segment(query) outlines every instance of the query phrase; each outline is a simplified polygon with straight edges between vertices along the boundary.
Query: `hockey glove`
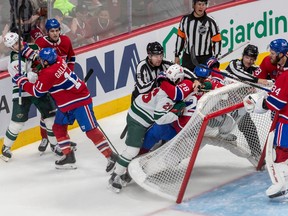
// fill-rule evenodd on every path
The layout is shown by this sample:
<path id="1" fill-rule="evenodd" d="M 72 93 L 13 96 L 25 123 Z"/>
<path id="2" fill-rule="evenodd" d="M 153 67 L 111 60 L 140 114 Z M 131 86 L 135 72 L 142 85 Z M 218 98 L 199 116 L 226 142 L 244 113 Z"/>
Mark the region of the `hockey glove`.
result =
<path id="1" fill-rule="evenodd" d="M 27 77 L 30 83 L 35 83 L 36 82 L 38 78 L 38 74 L 34 72 L 30 71 L 32 72 L 28 72 L 27 75 Z"/>
<path id="2" fill-rule="evenodd" d="M 34 61 L 38 60 L 38 53 L 31 48 L 29 47 L 27 43 L 24 43 L 24 49 L 22 51 L 22 56 L 34 62 Z"/>
<path id="3" fill-rule="evenodd" d="M 163 71 L 161 71 L 158 75 L 156 79 L 157 79 L 158 86 L 160 86 L 160 85 L 163 80 L 167 80 L 166 73 Z"/>
<path id="4" fill-rule="evenodd" d="M 262 92 L 251 94 L 246 96 L 243 101 L 246 112 L 251 113 L 255 113 L 262 114 L 267 112 L 267 109 L 264 109 L 263 106 L 264 101 L 267 96 L 267 93 L 262 91 Z"/>
<path id="5" fill-rule="evenodd" d="M 185 102 L 181 101 L 181 102 L 176 103 L 171 110 L 171 112 L 172 112 L 178 116 L 181 116 L 183 113 L 186 106 Z"/>
<path id="6" fill-rule="evenodd" d="M 16 84 L 20 87 L 22 87 L 27 81 L 28 83 L 28 78 L 26 76 L 18 74 L 17 74 L 12 78 L 12 82 Z"/>

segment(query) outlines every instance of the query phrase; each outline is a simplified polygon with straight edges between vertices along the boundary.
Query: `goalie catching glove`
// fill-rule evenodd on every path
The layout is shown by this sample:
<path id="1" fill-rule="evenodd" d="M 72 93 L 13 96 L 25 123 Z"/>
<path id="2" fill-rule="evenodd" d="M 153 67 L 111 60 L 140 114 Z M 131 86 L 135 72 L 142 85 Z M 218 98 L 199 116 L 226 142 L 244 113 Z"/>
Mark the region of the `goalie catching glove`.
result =
<path id="1" fill-rule="evenodd" d="M 243 101 L 246 112 L 251 113 L 253 113 L 262 114 L 267 112 L 267 108 L 264 106 L 263 105 L 265 102 L 266 96 L 267 98 L 267 93 L 264 91 L 260 91 L 262 92 L 251 94 L 246 96 Z"/>

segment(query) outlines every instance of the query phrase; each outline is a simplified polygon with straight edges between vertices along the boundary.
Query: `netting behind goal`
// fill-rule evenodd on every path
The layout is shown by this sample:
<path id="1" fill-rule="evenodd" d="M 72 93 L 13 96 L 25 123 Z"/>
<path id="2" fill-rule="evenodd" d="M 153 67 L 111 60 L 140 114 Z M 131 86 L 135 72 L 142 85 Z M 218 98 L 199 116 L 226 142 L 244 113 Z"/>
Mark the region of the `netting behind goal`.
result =
<path id="1" fill-rule="evenodd" d="M 256 168 L 259 161 L 271 123 L 271 113 L 261 114 L 248 114 L 243 107 L 243 98 L 249 94 L 254 93 L 259 90 L 242 83 L 233 83 L 205 94 L 199 101 L 195 112 L 187 124 L 177 136 L 156 150 L 132 160 L 128 168 L 131 176 L 135 182 L 145 189 L 151 192 L 180 203 L 183 198 L 199 149 L 208 144 L 222 146 L 238 156 L 247 158 Z"/>

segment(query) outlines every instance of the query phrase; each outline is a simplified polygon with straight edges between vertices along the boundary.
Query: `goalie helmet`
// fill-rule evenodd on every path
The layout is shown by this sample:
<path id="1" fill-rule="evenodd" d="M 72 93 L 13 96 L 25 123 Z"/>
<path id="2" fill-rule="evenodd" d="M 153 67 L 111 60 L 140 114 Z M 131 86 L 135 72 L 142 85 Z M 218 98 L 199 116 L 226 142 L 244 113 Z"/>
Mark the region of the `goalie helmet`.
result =
<path id="1" fill-rule="evenodd" d="M 50 48 L 43 48 L 39 53 L 39 57 L 43 62 L 46 61 L 47 61 L 49 65 L 54 64 L 56 62 L 57 58 L 57 54 L 55 50 L 55 49 L 48 47 Z"/>
<path id="2" fill-rule="evenodd" d="M 59 28 L 60 30 L 60 24 L 57 19 L 53 18 L 54 19 L 48 19 L 46 22 L 45 27 L 47 32 L 49 32 L 50 29 L 55 28 Z"/>
<path id="3" fill-rule="evenodd" d="M 172 65 L 168 68 L 166 72 L 166 76 L 169 80 L 175 84 L 176 84 L 184 80 L 184 75 L 185 77 L 184 71 L 182 67 L 183 66 L 177 65 L 179 64 L 176 64 Z"/>
<path id="4" fill-rule="evenodd" d="M 211 71 L 209 69 L 205 68 L 206 66 L 201 64 L 200 65 L 195 67 L 194 69 L 194 73 L 195 73 L 197 77 L 202 78 L 206 78 L 210 75 Z"/>
<path id="5" fill-rule="evenodd" d="M 147 54 L 150 55 L 148 54 L 153 55 L 159 55 L 163 54 L 163 49 L 162 45 L 158 42 L 151 42 L 153 43 L 148 43 L 146 50 L 147 50 Z"/>
<path id="6" fill-rule="evenodd" d="M 209 66 L 207 67 L 211 69 L 215 68 L 219 68 L 220 66 L 220 64 L 217 58 L 215 57 L 211 57 L 207 60 L 206 65 Z"/>
<path id="7" fill-rule="evenodd" d="M 272 50 L 279 54 L 279 53 L 283 53 L 285 55 L 288 51 L 288 45 L 286 40 L 284 39 L 276 39 L 272 41 L 271 41 L 269 46 L 270 50 Z"/>
<path id="8" fill-rule="evenodd" d="M 256 59 L 257 58 L 259 53 L 258 48 L 257 46 L 249 44 L 250 45 L 247 45 L 244 49 L 242 56 L 246 55 L 247 56 L 252 57 Z"/>
<path id="9" fill-rule="evenodd" d="M 19 39 L 19 35 L 17 33 L 9 32 L 4 36 L 4 45 L 7 47 L 12 48 L 12 47 Z"/>

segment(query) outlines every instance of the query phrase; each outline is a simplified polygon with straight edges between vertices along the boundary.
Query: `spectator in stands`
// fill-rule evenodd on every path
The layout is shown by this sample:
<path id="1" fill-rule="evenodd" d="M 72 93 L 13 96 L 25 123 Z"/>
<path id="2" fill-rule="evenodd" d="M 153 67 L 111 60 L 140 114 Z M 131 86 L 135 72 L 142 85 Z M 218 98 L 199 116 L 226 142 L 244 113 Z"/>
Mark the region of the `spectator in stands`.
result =
<path id="1" fill-rule="evenodd" d="M 72 42 L 74 47 L 78 47 L 86 44 L 95 42 L 93 37 L 92 36 L 92 31 L 93 25 L 97 26 L 97 23 L 88 23 L 89 17 L 88 9 L 87 5 L 81 4 L 76 7 L 75 12 L 75 16 L 72 20 L 70 24 L 70 27 L 71 31 L 68 36 L 69 36 Z"/>
<path id="2" fill-rule="evenodd" d="M 190 50 L 192 46 L 195 51 L 196 57 L 199 63 L 204 64 L 211 56 L 217 57 L 221 52 L 221 35 L 217 24 L 214 19 L 207 15 L 206 10 L 208 6 L 208 0 L 193 0 L 193 10 L 191 14 L 183 16 L 180 22 L 177 36 L 176 40 L 175 51 L 175 63 L 180 63 L 180 56 L 183 50 L 182 61 L 182 66 L 186 67 L 192 71 L 195 67 L 191 60 L 191 55 Z M 190 29 L 195 29 L 195 31 L 191 31 Z"/>
<path id="3" fill-rule="evenodd" d="M 146 25 L 148 20 L 148 6 L 151 1 L 152 0 L 140 0 L 142 1 L 137 0 L 133 0 L 132 3 L 132 26 L 135 27 L 141 27 Z"/>
<path id="4" fill-rule="evenodd" d="M 92 33 L 96 41 L 102 40 L 113 36 L 115 35 L 115 28 L 113 20 L 110 18 L 110 14 L 108 10 L 104 8 L 102 8 L 99 12 L 98 16 L 89 20 L 89 24 L 92 29 Z"/>
<path id="5" fill-rule="evenodd" d="M 96 17 L 98 15 L 99 11 L 103 5 L 99 0 L 83 0 L 83 4 L 86 4 L 88 6 L 89 14 L 92 17 Z"/>
<path id="6" fill-rule="evenodd" d="M 59 9 L 64 15 L 70 15 L 75 7 L 74 3 L 73 5 L 69 0 L 55 0 L 53 4 L 53 8 Z"/>

